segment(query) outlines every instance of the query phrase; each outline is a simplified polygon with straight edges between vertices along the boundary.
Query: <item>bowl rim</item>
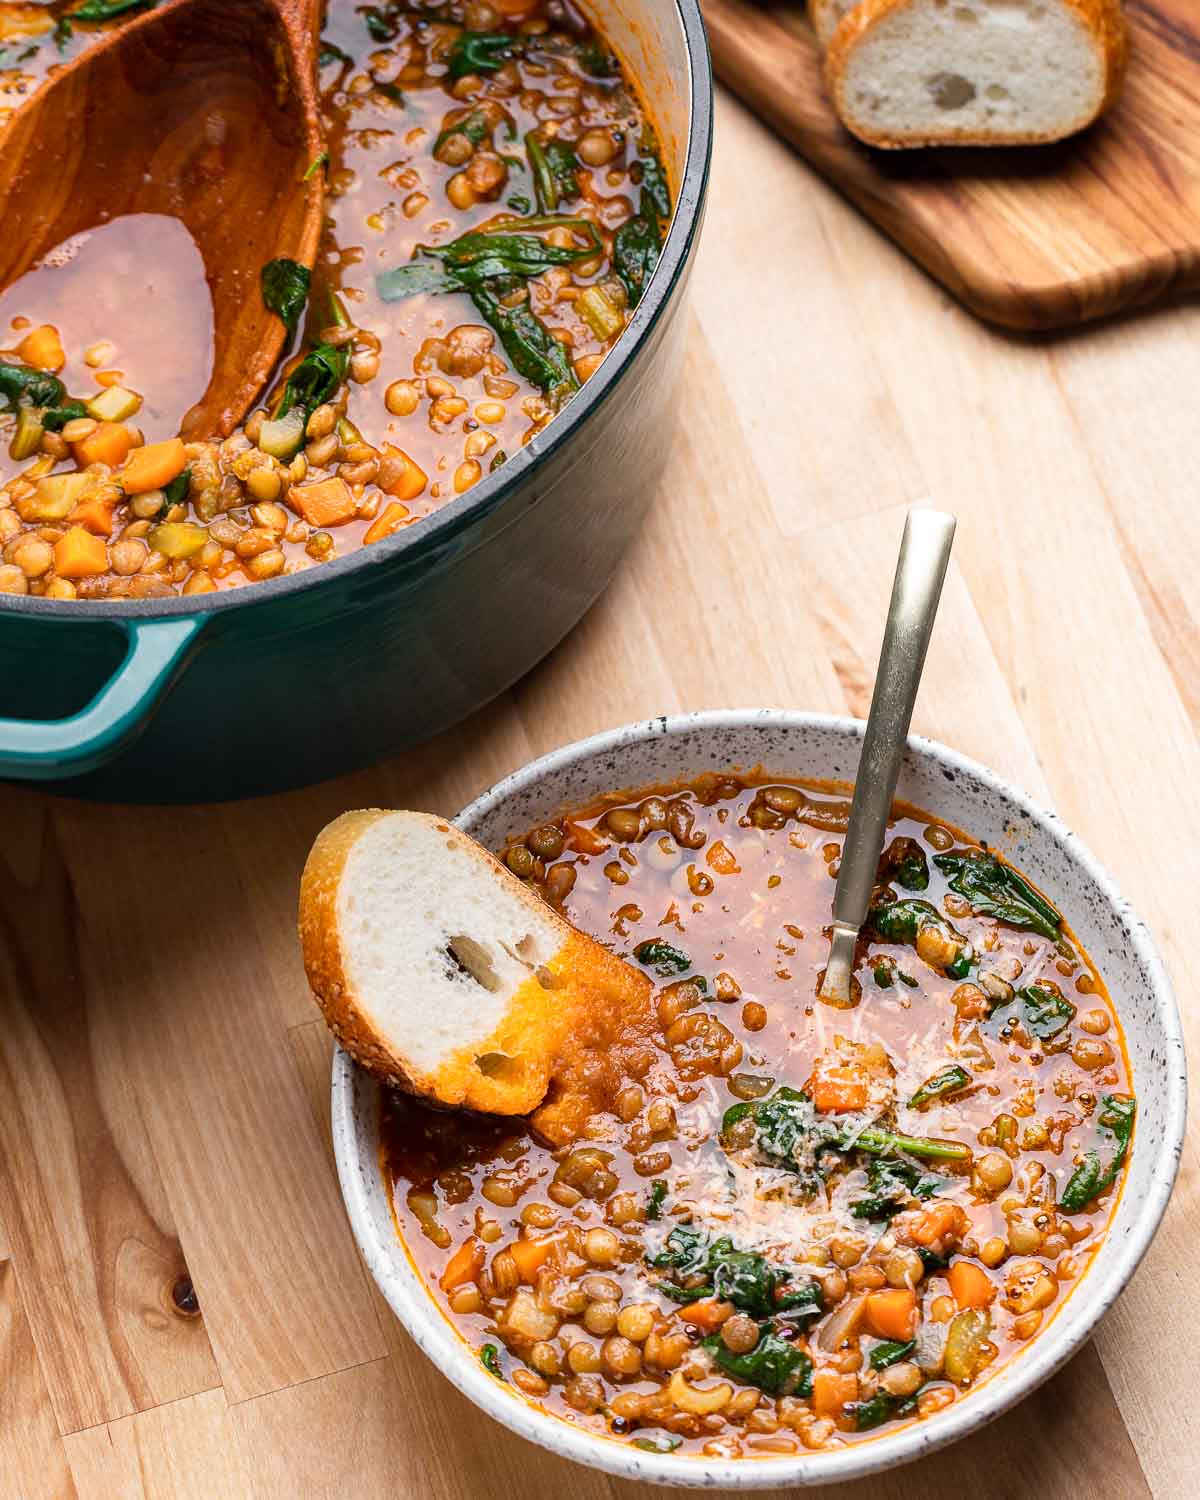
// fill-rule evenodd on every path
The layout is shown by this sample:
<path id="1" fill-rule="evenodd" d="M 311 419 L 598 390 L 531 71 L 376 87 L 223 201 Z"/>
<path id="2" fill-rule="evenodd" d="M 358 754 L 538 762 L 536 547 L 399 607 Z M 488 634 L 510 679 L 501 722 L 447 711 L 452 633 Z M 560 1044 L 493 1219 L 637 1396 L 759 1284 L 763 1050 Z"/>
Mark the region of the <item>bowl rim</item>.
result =
<path id="1" fill-rule="evenodd" d="M 830 1453 L 809 1453 L 751 1460 L 685 1459 L 650 1453 L 576 1427 L 522 1399 L 488 1375 L 427 1290 L 398 1236 L 386 1244 L 375 1236 L 355 1128 L 355 1092 L 366 1077 L 339 1047 L 332 1066 L 332 1135 L 339 1178 L 352 1230 L 368 1267 L 392 1309 L 421 1349 L 472 1402 L 512 1431 L 563 1457 L 620 1477 L 667 1485 L 747 1490 L 844 1482 L 920 1459 L 987 1425 L 1042 1385 L 1079 1350 L 1125 1288 L 1146 1253 L 1166 1209 L 1178 1170 L 1186 1127 L 1187 1079 L 1183 1030 L 1170 978 L 1150 932 L 1089 848 L 1060 819 L 989 768 L 935 740 L 910 733 L 906 758 L 922 758 L 971 778 L 1020 811 L 1093 881 L 1127 930 L 1131 949 L 1148 977 L 1163 1035 L 1164 1128 L 1147 1194 L 1136 1219 L 1120 1239 L 1106 1238 L 1104 1262 L 1088 1269 L 1099 1290 L 1073 1325 L 1056 1318 L 1021 1354 L 1010 1380 L 988 1383 L 967 1402 L 957 1403 L 931 1420 Z M 732 709 L 656 717 L 598 733 L 553 750 L 520 767 L 473 799 L 451 821 L 470 824 L 553 773 L 640 742 L 690 733 L 759 727 L 821 731 L 861 741 L 865 723 L 847 716 L 790 710 Z M 413 1285 L 398 1295 L 394 1275 L 399 1253 Z"/>
<path id="2" fill-rule="evenodd" d="M 237 608 L 253 608 L 346 578 L 350 574 L 368 575 L 403 558 L 405 567 L 422 565 L 431 555 L 454 547 L 461 535 L 499 509 L 507 498 L 584 427 L 616 388 L 662 318 L 691 259 L 702 220 L 711 162 L 714 88 L 708 40 L 698 0 L 669 0 L 678 17 L 686 63 L 686 84 L 690 92 L 686 146 L 670 227 L 657 265 L 644 294 L 612 352 L 559 415 L 498 470 L 412 527 L 324 564 L 293 574 L 211 594 L 140 600 L 55 600 L 37 596 L 0 594 L 0 621 L 12 613 L 58 623 L 87 619 L 116 624 L 122 621 L 214 616 Z"/>

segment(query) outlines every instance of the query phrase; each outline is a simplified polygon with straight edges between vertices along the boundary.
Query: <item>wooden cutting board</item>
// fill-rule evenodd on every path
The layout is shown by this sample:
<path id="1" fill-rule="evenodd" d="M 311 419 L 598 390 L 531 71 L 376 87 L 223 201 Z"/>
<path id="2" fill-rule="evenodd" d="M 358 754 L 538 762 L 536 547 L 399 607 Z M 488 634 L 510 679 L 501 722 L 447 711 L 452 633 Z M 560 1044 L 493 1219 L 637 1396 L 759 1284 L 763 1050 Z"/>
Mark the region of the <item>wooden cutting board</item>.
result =
<path id="1" fill-rule="evenodd" d="M 1200 0 L 1129 0 L 1131 66 L 1123 97 L 1105 119 L 1077 138 L 1046 147 L 882 152 L 862 146 L 842 128 L 823 89 L 820 52 L 799 0 L 786 4 L 704 0 L 716 72 L 721 79 L 973 312 L 1000 325 L 1027 330 L 1060 328 L 1148 303 L 1166 292 L 1200 287 Z"/>

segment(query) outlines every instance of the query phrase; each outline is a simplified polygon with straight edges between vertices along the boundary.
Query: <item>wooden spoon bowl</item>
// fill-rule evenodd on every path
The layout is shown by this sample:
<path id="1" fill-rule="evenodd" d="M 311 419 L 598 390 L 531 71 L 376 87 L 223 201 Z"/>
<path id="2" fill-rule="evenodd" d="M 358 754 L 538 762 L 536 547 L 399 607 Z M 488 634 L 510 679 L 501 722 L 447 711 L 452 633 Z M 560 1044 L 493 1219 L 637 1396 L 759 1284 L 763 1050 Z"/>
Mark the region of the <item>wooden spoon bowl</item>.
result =
<path id="1" fill-rule="evenodd" d="M 111 34 L 62 70 L 14 115 L 0 137 L 0 221 L 9 231 L 0 237 L 0 287 L 6 287 L 66 239 L 128 213 L 159 213 L 181 219 L 200 249 L 214 306 L 213 374 L 203 398 L 181 420 L 187 438 L 226 437 L 246 414 L 280 355 L 287 330 L 262 302 L 261 268 L 281 255 L 311 267 L 321 229 L 324 171 L 310 169 L 323 151 L 316 86 L 317 0 L 171 0 Z"/>

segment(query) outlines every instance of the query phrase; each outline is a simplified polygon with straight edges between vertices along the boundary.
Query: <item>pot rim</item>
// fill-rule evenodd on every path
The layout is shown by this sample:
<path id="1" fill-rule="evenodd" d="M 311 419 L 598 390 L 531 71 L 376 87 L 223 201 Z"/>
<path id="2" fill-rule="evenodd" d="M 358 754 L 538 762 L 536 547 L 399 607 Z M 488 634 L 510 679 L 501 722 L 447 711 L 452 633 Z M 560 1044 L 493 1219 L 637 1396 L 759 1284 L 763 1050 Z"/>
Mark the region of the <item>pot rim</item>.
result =
<path id="1" fill-rule="evenodd" d="M 970 777 L 1022 813 L 1094 882 L 1129 933 L 1129 942 L 1150 983 L 1165 1046 L 1160 1065 L 1164 1076 L 1163 1131 L 1150 1188 L 1136 1218 L 1122 1238 L 1107 1237 L 1096 1264 L 1088 1272 L 1092 1293 L 1075 1322 L 1056 1318 L 1009 1368 L 971 1397 L 926 1422 L 831 1453 L 748 1460 L 673 1459 L 583 1431 L 519 1398 L 488 1375 L 434 1300 L 409 1259 L 399 1233 L 386 1245 L 375 1235 L 362 1159 L 356 1148 L 355 1094 L 365 1076 L 339 1047 L 332 1068 L 332 1131 L 338 1174 L 351 1226 L 370 1272 L 417 1345 L 473 1403 L 515 1433 L 573 1461 L 622 1477 L 662 1484 L 744 1490 L 839 1483 L 922 1458 L 987 1425 L 1049 1379 L 1084 1344 L 1130 1280 L 1151 1243 L 1168 1202 L 1178 1170 L 1186 1125 L 1187 1077 L 1182 1028 L 1171 982 L 1150 932 L 1089 848 L 1053 814 L 987 767 L 934 740 L 910 734 L 907 755 L 934 761 L 945 771 Z M 530 761 L 473 800 L 452 821 L 470 824 L 551 773 L 643 741 L 697 731 L 765 727 L 818 731 L 861 741 L 865 723 L 843 716 L 788 710 L 710 710 L 690 714 L 663 716 L 592 735 Z M 397 1288 L 397 1250 L 410 1276 Z M 365 1168 L 379 1174 L 374 1157 Z"/>
<path id="2" fill-rule="evenodd" d="M 499 508 L 514 489 L 579 431 L 613 391 L 654 330 L 671 299 L 697 239 L 708 182 L 712 143 L 713 81 L 707 34 L 697 0 L 672 0 L 683 34 L 690 102 L 685 160 L 668 235 L 658 264 L 645 293 L 617 345 L 562 413 L 497 471 L 414 526 L 372 545 L 302 572 L 210 594 L 141 600 L 57 600 L 36 596 L 0 595 L 0 615 L 17 614 L 61 622 L 86 618 L 119 625 L 121 621 L 213 616 L 232 609 L 264 605 L 347 577 L 387 566 L 403 555 L 409 565 L 451 542 Z"/>

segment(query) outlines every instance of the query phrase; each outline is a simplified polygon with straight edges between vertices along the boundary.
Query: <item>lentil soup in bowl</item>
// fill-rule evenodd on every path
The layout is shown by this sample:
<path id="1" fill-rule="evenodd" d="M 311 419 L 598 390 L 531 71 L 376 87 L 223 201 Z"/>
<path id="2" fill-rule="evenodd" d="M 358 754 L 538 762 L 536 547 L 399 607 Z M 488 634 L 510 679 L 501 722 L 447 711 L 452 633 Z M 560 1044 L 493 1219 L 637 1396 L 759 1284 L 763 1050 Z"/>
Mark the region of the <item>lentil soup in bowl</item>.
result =
<path id="1" fill-rule="evenodd" d="M 933 742 L 911 738 L 849 1010 L 817 1000 L 838 858 L 862 738 L 860 722 L 802 713 L 728 711 L 652 720 L 554 751 L 483 794 L 454 820 L 579 926 L 646 971 L 655 983 L 653 1015 L 636 1035 L 601 1019 L 565 1053 L 545 1104 L 526 1121 L 446 1113 L 383 1088 L 339 1051 L 333 1067 L 333 1139 L 349 1217 L 372 1274 L 419 1347 L 477 1404 L 514 1431 L 560 1454 L 618 1475 L 665 1483 L 740 1488 L 837 1482 L 910 1460 L 972 1432 L 1029 1393 L 1077 1351 L 1128 1281 L 1154 1235 L 1175 1179 L 1187 1107 L 1184 1053 L 1172 989 L 1151 937 L 1090 853 L 1054 818 L 984 768 Z"/>

